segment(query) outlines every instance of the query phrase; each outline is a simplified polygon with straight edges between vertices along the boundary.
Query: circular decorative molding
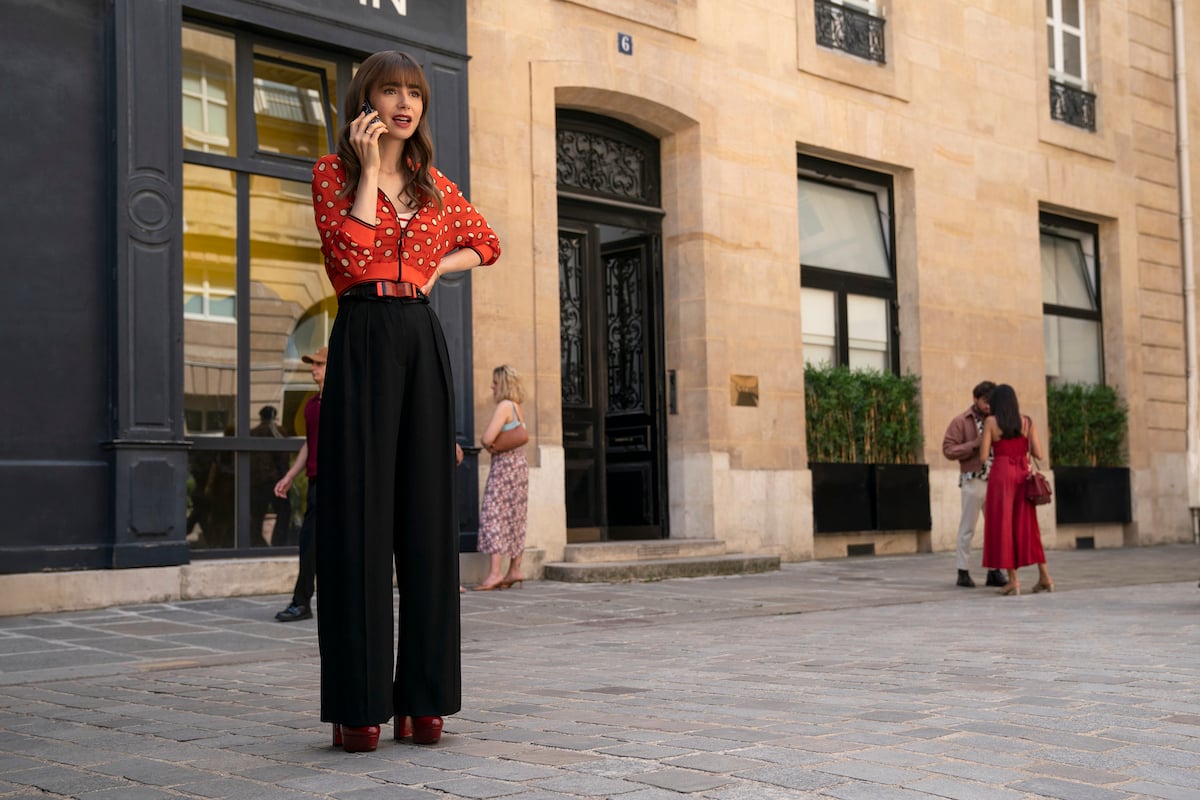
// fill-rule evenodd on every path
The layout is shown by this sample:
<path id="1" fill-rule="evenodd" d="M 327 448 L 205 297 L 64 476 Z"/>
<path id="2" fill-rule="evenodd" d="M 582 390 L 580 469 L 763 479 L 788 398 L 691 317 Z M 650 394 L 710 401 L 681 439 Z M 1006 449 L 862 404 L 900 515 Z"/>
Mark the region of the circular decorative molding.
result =
<path id="1" fill-rule="evenodd" d="M 170 238 L 172 232 L 171 223 L 175 220 L 174 193 L 170 184 L 157 175 L 140 175 L 132 178 L 127 185 L 128 195 L 127 211 L 129 218 L 136 230 L 130 232 L 140 240 L 157 243 L 165 241 Z"/>

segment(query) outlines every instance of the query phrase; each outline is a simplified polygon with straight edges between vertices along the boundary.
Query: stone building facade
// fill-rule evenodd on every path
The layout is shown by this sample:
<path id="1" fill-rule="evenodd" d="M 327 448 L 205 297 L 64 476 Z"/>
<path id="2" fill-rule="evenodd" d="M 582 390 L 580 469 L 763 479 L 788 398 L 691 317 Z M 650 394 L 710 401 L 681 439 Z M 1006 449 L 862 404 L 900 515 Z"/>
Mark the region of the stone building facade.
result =
<path id="1" fill-rule="evenodd" d="M 583 112 L 635 127 L 658 140 L 661 158 L 662 371 L 673 380 L 677 412 L 664 415 L 667 515 L 670 538 L 719 538 L 736 551 L 779 553 L 786 560 L 845 555 L 852 544 L 869 543 L 877 553 L 952 549 L 959 512 L 956 465 L 939 452 L 945 424 L 969 404 L 971 386 L 985 378 L 1012 384 L 1040 429 L 1046 431 L 1046 375 L 1062 366 L 1065 378 L 1105 381 L 1128 402 L 1132 519 L 1124 524 L 1056 525 L 1052 506 L 1041 513 L 1048 547 L 1139 545 L 1190 539 L 1188 436 L 1187 372 L 1195 359 L 1186 342 L 1172 4 L 1164 0 L 853 2 L 770 0 L 734 4 L 689 0 L 518 0 L 503 5 L 476 0 L 468 6 L 474 197 L 502 229 L 507 249 L 502 267 L 477 277 L 474 294 L 476 386 L 487 386 L 492 365 L 509 361 L 533 378 L 529 416 L 537 421 L 530 540 L 554 561 L 572 536 L 563 519 L 564 423 L 560 286 L 563 194 L 563 112 Z M 803 369 L 806 349 L 819 346 L 821 332 L 806 327 L 798 183 L 823 171 L 875 181 L 888 192 L 892 217 L 885 237 L 894 277 L 891 347 L 901 372 L 920 375 L 924 460 L 929 466 L 931 530 L 827 534 L 813 533 L 811 473 L 806 459 Z M 1064 223 L 1083 245 L 1096 298 L 1083 330 L 1100 331 L 1099 347 L 1086 348 L 1089 333 L 1059 342 L 1043 278 L 1043 255 Z M 757 406 L 736 405 L 729 386 L 741 376 L 757 378 Z M 1182 11 L 1186 41 L 1196 40 L 1200 11 Z M 1192 109 L 1200 80 L 1193 68 L 1185 76 Z"/>

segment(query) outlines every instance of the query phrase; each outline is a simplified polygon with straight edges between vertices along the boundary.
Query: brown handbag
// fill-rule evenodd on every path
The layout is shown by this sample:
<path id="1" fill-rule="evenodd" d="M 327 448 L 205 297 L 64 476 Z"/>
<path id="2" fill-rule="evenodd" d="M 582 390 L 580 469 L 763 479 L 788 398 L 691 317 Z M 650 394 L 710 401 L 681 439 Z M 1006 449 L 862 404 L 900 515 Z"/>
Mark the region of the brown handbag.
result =
<path id="1" fill-rule="evenodd" d="M 505 452 L 524 446 L 528 441 L 528 432 L 525 425 L 522 421 L 518 426 L 510 429 L 501 431 L 494 440 L 490 448 L 492 452 Z"/>
<path id="2" fill-rule="evenodd" d="M 496 453 L 509 451 L 525 445 L 529 439 L 527 427 L 513 403 L 513 412 L 520 424 L 512 428 L 500 431 L 492 443 L 490 451 Z"/>

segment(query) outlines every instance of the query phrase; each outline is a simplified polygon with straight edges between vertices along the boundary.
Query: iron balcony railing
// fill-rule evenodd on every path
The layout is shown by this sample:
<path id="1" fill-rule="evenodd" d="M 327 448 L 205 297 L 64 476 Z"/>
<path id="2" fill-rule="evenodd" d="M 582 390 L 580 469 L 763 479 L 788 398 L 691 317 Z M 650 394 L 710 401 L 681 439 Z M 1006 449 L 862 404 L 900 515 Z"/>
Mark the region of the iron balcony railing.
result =
<path id="1" fill-rule="evenodd" d="M 819 45 L 848 53 L 855 56 L 882 64 L 886 63 L 884 32 L 885 20 L 855 8 L 825 0 L 815 0 L 816 40 Z"/>
<path id="2" fill-rule="evenodd" d="M 1050 84 L 1050 105 L 1052 118 L 1093 132 L 1096 130 L 1096 118 L 1095 111 L 1096 95 L 1075 86 L 1051 79 Z"/>

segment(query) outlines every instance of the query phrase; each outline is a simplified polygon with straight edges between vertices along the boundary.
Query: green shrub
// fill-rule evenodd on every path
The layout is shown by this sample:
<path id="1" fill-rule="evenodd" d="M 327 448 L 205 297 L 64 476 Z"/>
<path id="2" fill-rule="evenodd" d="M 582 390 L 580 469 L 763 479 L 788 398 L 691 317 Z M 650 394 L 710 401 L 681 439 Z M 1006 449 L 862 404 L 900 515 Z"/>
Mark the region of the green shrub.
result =
<path id="1" fill-rule="evenodd" d="M 805 368 L 806 427 L 809 462 L 820 463 L 916 464 L 923 444 L 919 413 L 919 378 L 914 375 L 899 376 L 874 370 L 851 370 L 845 367 L 809 364 Z"/>
<path id="2" fill-rule="evenodd" d="M 1114 389 L 1106 385 L 1068 384 L 1047 386 L 1048 424 L 1050 435 L 1051 463 L 1056 466 L 1124 466 L 1128 463 L 1126 454 L 1127 408 Z"/>

